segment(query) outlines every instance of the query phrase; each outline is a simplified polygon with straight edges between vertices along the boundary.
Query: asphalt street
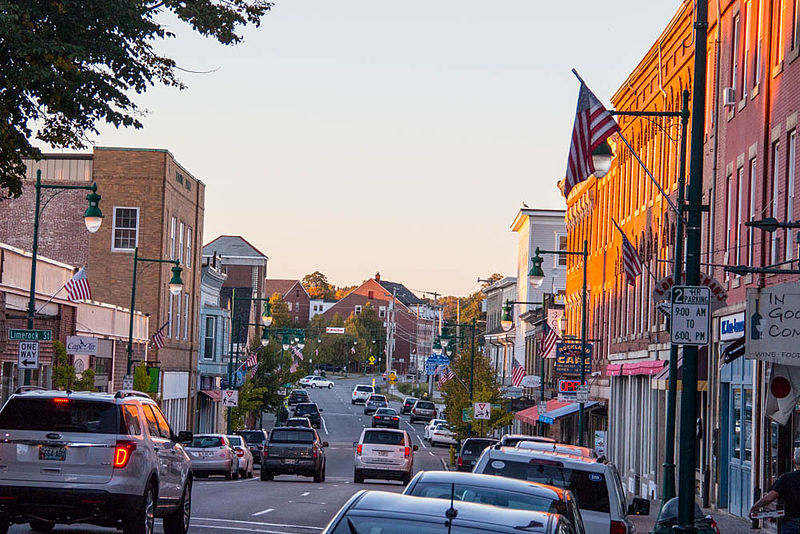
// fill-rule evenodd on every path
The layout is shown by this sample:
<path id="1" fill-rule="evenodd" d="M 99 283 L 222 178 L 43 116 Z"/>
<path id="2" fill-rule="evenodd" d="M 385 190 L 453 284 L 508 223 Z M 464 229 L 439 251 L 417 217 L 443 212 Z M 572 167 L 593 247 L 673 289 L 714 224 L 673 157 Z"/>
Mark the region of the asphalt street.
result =
<path id="1" fill-rule="evenodd" d="M 365 416 L 361 405 L 351 405 L 350 397 L 354 386 L 359 383 L 371 384 L 371 378 L 335 379 L 335 388 L 309 390 L 311 399 L 322 408 L 323 426 L 319 431 L 321 439 L 330 443 L 325 453 L 327 464 L 326 483 L 316 483 L 310 478 L 286 475 L 276 477 L 274 481 L 263 482 L 257 477 L 235 481 L 225 481 L 222 477 L 199 480 L 194 485 L 192 518 L 190 532 L 200 534 L 248 532 L 263 533 L 312 534 L 320 532 L 342 505 L 359 489 L 373 489 L 400 492 L 404 489 L 400 482 L 369 480 L 362 484 L 353 484 L 353 442 L 359 439 L 362 429 L 370 425 L 370 416 Z M 414 457 L 414 472 L 422 470 L 441 470 L 449 459 L 449 451 L 444 448 L 432 448 L 421 439 L 424 427 L 422 423 L 409 424 L 407 416 L 401 416 L 401 428 L 408 431 L 419 448 Z M 53 531 L 63 533 L 116 532 L 112 529 L 79 526 L 59 526 Z M 16 525 L 9 531 L 15 534 L 33 532 L 25 525 Z M 265 416 L 265 430 L 271 430 L 272 424 Z M 157 520 L 156 532 L 162 533 L 161 521 Z M 399 410 L 399 403 L 390 401 L 390 406 Z M 375 384 L 383 383 L 379 377 Z"/>

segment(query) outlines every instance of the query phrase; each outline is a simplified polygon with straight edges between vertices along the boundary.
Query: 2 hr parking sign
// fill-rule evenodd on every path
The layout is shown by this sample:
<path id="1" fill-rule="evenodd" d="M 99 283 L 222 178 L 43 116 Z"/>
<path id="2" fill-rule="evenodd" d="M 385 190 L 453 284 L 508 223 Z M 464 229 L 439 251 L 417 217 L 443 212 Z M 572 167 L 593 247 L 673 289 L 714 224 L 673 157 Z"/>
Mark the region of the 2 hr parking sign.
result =
<path id="1" fill-rule="evenodd" d="M 710 324 L 711 290 L 704 286 L 674 286 L 671 291 L 671 313 L 670 317 L 671 333 L 671 343 L 685 345 L 705 345 L 709 342 Z"/>

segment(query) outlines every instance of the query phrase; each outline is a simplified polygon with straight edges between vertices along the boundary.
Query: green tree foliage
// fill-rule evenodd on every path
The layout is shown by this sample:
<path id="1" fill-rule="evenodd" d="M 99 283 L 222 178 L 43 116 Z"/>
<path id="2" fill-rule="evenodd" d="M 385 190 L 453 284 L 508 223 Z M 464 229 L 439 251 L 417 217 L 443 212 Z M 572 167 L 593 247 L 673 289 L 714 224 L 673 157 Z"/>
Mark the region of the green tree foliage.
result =
<path id="1" fill-rule="evenodd" d="M 248 418 L 252 417 L 261 412 L 264 407 L 264 403 L 263 399 L 266 392 L 266 388 L 257 386 L 253 380 L 246 379 L 239 391 L 237 406 L 231 409 L 231 427 L 235 430 L 245 429 Z"/>
<path id="2" fill-rule="evenodd" d="M 328 282 L 327 276 L 319 271 L 315 271 L 304 276 L 301 283 L 312 298 L 317 299 L 334 299 L 336 288 Z"/>
<path id="3" fill-rule="evenodd" d="M 253 385 L 253 394 L 259 402 L 250 408 L 255 412 L 266 411 L 276 413 L 283 404 L 285 396 L 278 394 L 278 390 L 282 388 L 284 384 L 293 383 L 307 374 L 307 361 L 300 361 L 296 372 L 291 372 L 293 359 L 290 351 L 282 351 L 282 342 L 272 342 L 265 347 L 258 348 L 258 366 L 255 376 L 252 381 Z M 242 394 L 240 390 L 240 400 Z"/>
<path id="4" fill-rule="evenodd" d="M 460 440 L 467 437 L 467 423 L 462 421 L 462 410 L 472 408 L 469 398 L 470 364 L 470 353 L 466 351 L 452 359 L 451 368 L 458 378 L 448 381 L 444 386 L 444 394 L 446 402 L 445 414 L 448 421 L 454 428 Z M 473 382 L 473 402 L 486 402 L 502 404 L 498 385 L 495 380 L 494 371 L 488 359 L 479 353 L 475 355 Z M 484 421 L 483 428 L 484 434 L 488 434 L 491 430 L 505 426 L 511 423 L 513 416 L 504 410 L 493 409 L 491 420 Z M 480 421 L 473 421 L 472 426 L 473 434 L 479 433 Z"/>
<path id="5" fill-rule="evenodd" d="M 179 68 L 174 59 L 160 53 L 155 46 L 162 40 L 176 37 L 169 27 L 172 16 L 187 23 L 197 32 L 227 45 L 242 41 L 240 30 L 247 24 L 259 25 L 261 18 L 273 6 L 268 0 L 3 0 L 0 4 L 0 114 L 0 189 L 8 192 L 0 196 L 20 196 L 25 169 L 23 158 L 40 158 L 42 153 L 29 142 L 32 136 L 51 146 L 61 148 L 84 148 L 90 135 L 98 133 L 98 122 L 104 122 L 119 127 L 141 128 L 141 111 L 132 97 L 156 85 L 185 88 L 177 75 Z"/>
<path id="6" fill-rule="evenodd" d="M 134 368 L 133 381 L 134 382 L 133 386 L 134 390 L 142 392 L 148 392 L 150 388 L 151 378 L 145 365 L 139 365 Z"/>
<path id="7" fill-rule="evenodd" d="M 271 327 L 277 328 L 288 327 L 292 325 L 292 320 L 288 309 L 288 305 L 284 300 L 281 294 L 276 292 L 270 298 L 269 303 L 270 301 L 271 312 L 273 319 Z"/>
<path id="8" fill-rule="evenodd" d="M 75 367 L 70 364 L 68 355 L 64 344 L 57 340 L 53 342 L 54 357 L 53 374 L 53 384 L 56 389 L 64 390 L 83 391 L 94 391 L 95 387 L 94 383 L 95 373 L 94 369 L 87 368 L 82 374 L 81 378 L 77 378 Z"/>

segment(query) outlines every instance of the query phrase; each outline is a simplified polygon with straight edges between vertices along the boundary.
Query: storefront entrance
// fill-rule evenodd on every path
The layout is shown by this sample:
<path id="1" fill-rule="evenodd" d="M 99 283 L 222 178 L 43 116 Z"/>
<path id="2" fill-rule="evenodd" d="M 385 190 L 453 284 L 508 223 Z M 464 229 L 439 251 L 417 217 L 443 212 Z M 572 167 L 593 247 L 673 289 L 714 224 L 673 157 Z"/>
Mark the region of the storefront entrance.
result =
<path id="1" fill-rule="evenodd" d="M 752 361 L 739 358 L 721 368 L 721 411 L 720 415 L 722 439 L 721 449 L 722 465 L 727 465 L 727 471 L 722 474 L 720 488 L 720 503 L 728 502 L 729 513 L 742 517 L 746 517 L 752 504 L 751 476 L 753 456 L 753 416 Z"/>

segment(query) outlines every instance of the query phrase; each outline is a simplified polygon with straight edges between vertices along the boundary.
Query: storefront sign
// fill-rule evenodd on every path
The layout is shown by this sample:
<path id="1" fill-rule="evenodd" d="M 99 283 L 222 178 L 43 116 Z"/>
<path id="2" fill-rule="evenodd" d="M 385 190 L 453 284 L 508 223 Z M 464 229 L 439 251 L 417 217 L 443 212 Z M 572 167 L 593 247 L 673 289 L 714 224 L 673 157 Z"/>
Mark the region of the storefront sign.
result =
<path id="1" fill-rule="evenodd" d="M 795 283 L 786 283 L 759 290 L 755 289 L 748 289 L 746 315 L 748 319 L 745 330 L 746 338 L 746 357 L 786 365 L 800 366 L 800 287 Z"/>
<path id="2" fill-rule="evenodd" d="M 744 336 L 745 324 L 745 312 L 741 312 L 721 317 L 720 322 L 720 341 L 728 341 L 735 340 Z"/>
<path id="3" fill-rule="evenodd" d="M 547 323 L 550 328 L 556 332 L 559 337 L 563 337 L 563 333 L 561 329 L 561 320 L 564 315 L 564 309 L 547 309 Z"/>
<path id="4" fill-rule="evenodd" d="M 67 336 L 67 342 L 66 344 L 67 354 L 77 354 L 95 356 L 97 355 L 98 345 L 98 341 L 96 337 L 82 336 Z"/>
<path id="5" fill-rule="evenodd" d="M 716 310 L 724 306 L 727 300 L 727 293 L 723 286 L 713 278 L 701 272 L 699 285 L 708 287 L 711 291 L 712 298 L 711 303 L 712 310 Z M 675 284 L 673 275 L 670 275 L 663 278 L 656 284 L 652 294 L 653 299 L 656 303 L 670 300 L 671 289 Z M 682 281 L 685 282 L 685 274 Z"/>
<path id="6" fill-rule="evenodd" d="M 595 451 L 600 458 L 606 455 L 606 447 L 605 443 L 606 439 L 606 431 L 594 431 L 594 447 Z"/>
<path id="7" fill-rule="evenodd" d="M 557 343 L 556 350 L 555 372 L 570 375 L 580 375 L 581 349 L 581 342 L 564 342 L 562 343 Z M 587 342 L 583 360 L 585 373 L 591 373 L 591 363 L 593 351 L 593 345 Z"/>

